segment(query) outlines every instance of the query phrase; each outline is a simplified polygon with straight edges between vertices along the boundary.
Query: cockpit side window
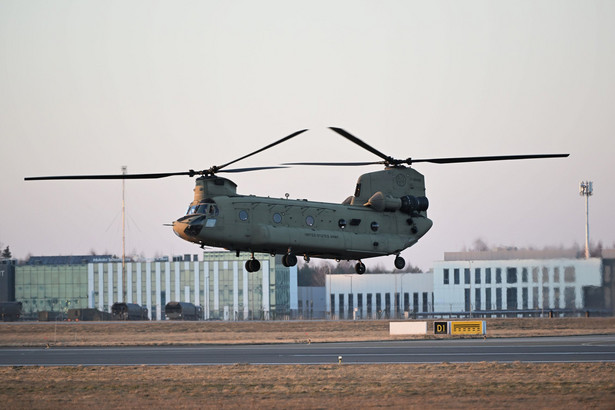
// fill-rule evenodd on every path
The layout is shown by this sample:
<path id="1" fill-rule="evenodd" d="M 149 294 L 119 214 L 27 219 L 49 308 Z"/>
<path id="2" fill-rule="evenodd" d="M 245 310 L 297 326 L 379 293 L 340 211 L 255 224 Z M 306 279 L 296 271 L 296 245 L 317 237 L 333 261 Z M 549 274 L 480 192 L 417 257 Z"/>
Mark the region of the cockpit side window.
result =
<path id="1" fill-rule="evenodd" d="M 211 217 L 215 217 L 219 215 L 219 209 L 217 205 L 210 200 L 208 201 L 204 201 L 196 205 L 191 205 L 188 209 L 186 215 L 198 214 L 207 215 Z"/>
<path id="2" fill-rule="evenodd" d="M 209 204 L 208 207 L 208 215 L 211 217 L 217 217 L 219 214 L 219 210 L 216 204 Z"/>
<path id="3" fill-rule="evenodd" d="M 190 215 L 195 214 L 197 210 L 197 206 L 195 205 L 189 207 L 186 213 L 186 215 Z"/>

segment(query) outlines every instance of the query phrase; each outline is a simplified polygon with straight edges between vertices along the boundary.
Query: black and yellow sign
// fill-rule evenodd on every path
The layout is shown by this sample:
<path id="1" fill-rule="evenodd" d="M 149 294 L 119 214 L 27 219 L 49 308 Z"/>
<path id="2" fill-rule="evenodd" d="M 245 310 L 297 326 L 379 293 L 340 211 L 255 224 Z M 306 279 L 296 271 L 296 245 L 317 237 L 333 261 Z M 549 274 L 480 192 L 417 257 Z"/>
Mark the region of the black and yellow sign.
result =
<path id="1" fill-rule="evenodd" d="M 434 323 L 434 334 L 448 334 L 448 323 L 450 322 L 442 321 L 437 321 L 435 322 Z"/>
<path id="2" fill-rule="evenodd" d="M 486 333 L 486 325 L 485 321 L 450 321 L 451 330 L 451 334 L 455 335 L 459 335 L 463 334 L 467 335 L 469 334 L 480 335 Z"/>

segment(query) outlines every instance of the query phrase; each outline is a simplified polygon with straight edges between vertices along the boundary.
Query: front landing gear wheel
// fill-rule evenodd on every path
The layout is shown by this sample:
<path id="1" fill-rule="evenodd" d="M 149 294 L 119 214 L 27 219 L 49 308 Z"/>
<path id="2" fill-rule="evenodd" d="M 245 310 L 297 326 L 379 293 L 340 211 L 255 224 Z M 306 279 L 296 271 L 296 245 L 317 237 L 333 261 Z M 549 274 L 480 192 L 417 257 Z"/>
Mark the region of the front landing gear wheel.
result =
<path id="1" fill-rule="evenodd" d="M 364 264 L 360 261 L 359 260 L 355 266 L 355 270 L 357 274 L 363 274 L 366 272 L 366 268 Z"/>
<path id="2" fill-rule="evenodd" d="M 256 259 L 250 259 L 246 261 L 245 266 L 246 271 L 250 272 L 250 273 L 259 271 L 260 269 L 260 262 Z"/>
<path id="3" fill-rule="evenodd" d="M 394 261 L 395 268 L 400 270 L 403 269 L 405 266 L 405 261 L 403 257 L 397 256 Z"/>

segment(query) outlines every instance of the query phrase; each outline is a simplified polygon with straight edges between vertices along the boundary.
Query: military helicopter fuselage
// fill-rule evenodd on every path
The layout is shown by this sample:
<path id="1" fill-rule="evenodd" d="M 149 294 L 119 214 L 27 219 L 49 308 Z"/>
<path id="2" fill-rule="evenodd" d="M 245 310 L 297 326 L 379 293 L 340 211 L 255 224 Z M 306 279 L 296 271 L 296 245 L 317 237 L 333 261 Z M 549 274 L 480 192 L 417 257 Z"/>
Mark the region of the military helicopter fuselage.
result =
<path id="1" fill-rule="evenodd" d="M 391 167 L 384 170 L 365 174 L 359 178 L 354 195 L 339 204 L 310 201 L 303 199 L 286 199 L 237 194 L 235 183 L 228 179 L 215 176 L 202 176 L 197 179 L 194 191 L 194 199 L 190 205 L 187 214 L 173 223 L 173 231 L 183 239 L 206 246 L 220 247 L 236 251 L 260 252 L 284 255 L 283 264 L 293 266 L 296 262 L 296 256 L 338 259 L 362 259 L 399 253 L 417 242 L 433 226 L 426 214 L 428 203 L 425 193 L 424 176 L 413 169 L 404 167 Z M 396 267 L 403 268 L 404 260 L 397 256 Z M 246 266 L 247 271 L 256 270 L 249 260 Z M 359 273 L 363 268 L 361 262 L 356 268 Z"/>
<path id="2" fill-rule="evenodd" d="M 348 140 L 379 157 L 380 161 L 317 163 L 311 162 L 287 163 L 277 166 L 272 166 L 228 169 L 230 165 L 287 141 L 307 131 L 303 129 L 232 161 L 205 170 L 139 174 L 79 175 L 28 177 L 24 180 L 54 180 L 155 179 L 176 176 L 197 176 L 193 199 L 186 214 L 173 223 L 173 230 L 181 238 L 203 246 L 220 247 L 236 251 L 238 256 L 241 251 L 252 252 L 252 258 L 245 263 L 246 271 L 253 272 L 260 270 L 260 262 L 253 256 L 255 252 L 282 254 L 282 263 L 286 266 L 296 266 L 298 256 L 302 256 L 308 261 L 311 256 L 341 260 L 357 260 L 356 273 L 364 273 L 366 269 L 361 259 L 395 254 L 395 268 L 402 269 L 406 264 L 400 253 L 417 242 L 432 227 L 432 221 L 427 217 L 428 201 L 425 195 L 424 175 L 409 167 L 414 163 L 425 162 L 440 164 L 565 157 L 569 154 L 543 154 L 416 159 L 397 159 L 381 152 L 343 129 L 332 127 L 330 129 Z M 339 204 L 309 201 L 302 199 L 286 199 L 237 194 L 237 184 L 216 174 L 224 172 L 244 172 L 273 169 L 296 165 L 337 166 L 362 166 L 384 164 L 384 170 L 364 174 L 359 177 L 354 194 Z"/>

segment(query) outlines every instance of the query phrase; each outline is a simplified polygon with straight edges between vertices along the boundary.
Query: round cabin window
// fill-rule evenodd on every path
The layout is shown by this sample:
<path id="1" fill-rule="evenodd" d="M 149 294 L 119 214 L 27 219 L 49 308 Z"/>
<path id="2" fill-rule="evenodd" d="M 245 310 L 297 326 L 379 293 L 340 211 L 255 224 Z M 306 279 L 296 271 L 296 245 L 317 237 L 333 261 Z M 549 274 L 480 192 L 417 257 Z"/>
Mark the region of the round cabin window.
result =
<path id="1" fill-rule="evenodd" d="M 242 221 L 247 221 L 248 219 L 248 212 L 245 210 L 241 210 L 239 213 L 239 219 Z"/>
<path id="2" fill-rule="evenodd" d="M 274 213 L 273 216 L 273 221 L 276 223 L 280 223 L 282 220 L 282 216 L 278 213 Z"/>
<path id="3" fill-rule="evenodd" d="M 378 222 L 372 222 L 371 224 L 371 228 L 374 232 L 378 231 L 379 227 L 379 226 Z"/>
<path id="4" fill-rule="evenodd" d="M 308 226 L 313 226 L 315 221 L 313 217 L 311 216 L 307 216 L 305 221 Z"/>

